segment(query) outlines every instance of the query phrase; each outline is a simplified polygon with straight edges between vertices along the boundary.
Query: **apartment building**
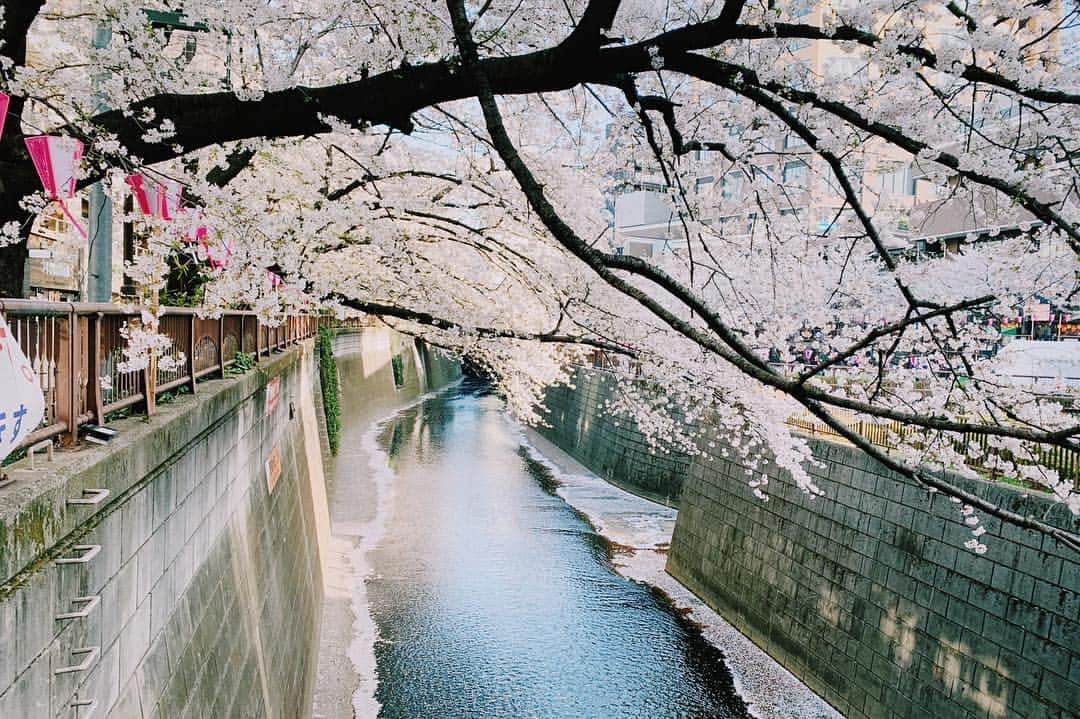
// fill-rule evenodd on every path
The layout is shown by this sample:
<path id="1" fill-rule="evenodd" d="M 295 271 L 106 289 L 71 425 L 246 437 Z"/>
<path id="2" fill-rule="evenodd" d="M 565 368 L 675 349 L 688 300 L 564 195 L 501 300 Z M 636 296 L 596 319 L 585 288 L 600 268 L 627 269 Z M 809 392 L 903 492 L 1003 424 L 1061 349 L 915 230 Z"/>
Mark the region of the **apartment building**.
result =
<path id="1" fill-rule="evenodd" d="M 94 232 L 89 189 L 82 189 L 65 202 L 70 217 L 55 202 L 48 205 L 33 223 L 28 240 L 29 255 L 24 272 L 24 295 L 35 298 L 70 301 L 89 299 L 91 243 L 108 242 L 112 251 L 105 253 L 110 259 L 112 297 L 130 294 L 131 284 L 124 274 L 124 262 L 132 260 L 145 244 L 145 231 L 137 220 L 131 221 L 134 209 L 128 185 L 116 178 L 104 191 L 111 201 L 107 236 Z M 98 23 L 86 0 L 49 0 L 28 34 L 27 65 L 40 71 L 66 74 L 74 86 L 82 84 L 91 92 L 96 84 L 124 82 L 122 77 L 91 78 L 77 59 L 111 43 L 109 28 Z M 205 25 L 178 12 L 144 10 L 149 27 L 163 40 L 161 53 L 152 60 L 176 71 L 161 73 L 166 82 L 183 74 L 184 80 L 216 91 L 230 82 L 231 40 L 226 34 L 210 32 Z M 24 131 L 33 135 L 31 128 L 47 128 L 60 124 L 59 118 L 46 106 L 31 101 L 24 112 Z M 91 157 L 94 149 L 88 146 L 86 156 Z"/>
<path id="2" fill-rule="evenodd" d="M 797 135 L 774 128 L 753 131 L 751 157 L 741 157 L 753 166 L 749 175 L 745 167 L 735 167 L 717 153 L 700 152 L 682 160 L 690 165 L 692 179 L 677 190 L 668 187 L 656 164 L 630 159 L 612 187 L 614 219 L 611 241 L 615 250 L 646 258 L 664 251 L 682 252 L 686 245 L 685 211 L 677 211 L 671 194 L 683 191 L 704 240 L 711 234 L 728 239 L 749 238 L 763 231 L 783 231 L 825 236 L 862 230 L 830 168 Z M 872 215 L 889 248 L 898 253 L 936 253 L 955 249 L 974 235 L 1008 236 L 1032 228 L 1035 218 L 991 192 L 975 199 L 954 197 L 955 178 L 933 178 L 914 157 L 874 137 L 842 156 L 845 173 L 865 209 Z M 875 80 L 876 69 L 833 43 L 790 40 L 788 48 L 790 62 L 798 62 L 823 83 Z M 978 121 L 981 130 L 1014 128 L 1021 114 L 1019 106 L 1002 95 L 982 94 L 977 98 L 982 117 Z M 768 227 L 758 204 L 761 196 L 750 191 L 751 182 L 760 175 L 779 188 L 782 200 L 767 209 L 770 223 L 780 218 L 786 227 Z M 1066 36 L 1078 39 L 1075 27 L 1058 29 L 1050 53 L 1040 59 L 1046 64 L 1076 62 L 1076 50 L 1057 52 L 1057 48 L 1071 48 Z M 823 2 L 807 8 L 796 20 L 814 24 L 822 23 Z M 733 123 L 727 131 L 747 145 L 748 129 Z M 1064 9 L 1056 2 L 1045 11 L 1059 16 Z"/>

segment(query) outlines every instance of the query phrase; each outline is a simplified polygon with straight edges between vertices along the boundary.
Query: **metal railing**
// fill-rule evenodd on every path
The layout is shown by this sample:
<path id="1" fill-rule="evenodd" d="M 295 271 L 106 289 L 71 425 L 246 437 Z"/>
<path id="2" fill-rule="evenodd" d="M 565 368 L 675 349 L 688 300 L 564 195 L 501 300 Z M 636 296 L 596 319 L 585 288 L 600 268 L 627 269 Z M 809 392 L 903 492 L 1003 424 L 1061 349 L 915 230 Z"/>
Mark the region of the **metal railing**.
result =
<path id="1" fill-rule="evenodd" d="M 875 446 L 888 450 L 896 449 L 900 440 L 918 434 L 918 429 L 898 421 L 882 422 L 854 421 L 852 412 L 834 409 L 830 411 L 841 422 Z M 1062 479 L 1071 480 L 1076 491 L 1080 491 L 1080 451 L 1073 449 L 1048 444 L 1039 446 L 1039 463 L 1046 468 L 1056 471 Z M 847 441 L 840 433 L 807 412 L 801 412 L 788 419 L 787 424 L 803 433 L 843 442 Z M 1005 450 L 990 447 L 989 435 L 977 432 L 968 432 L 952 440 L 953 448 L 962 455 L 967 454 L 967 448 L 972 444 L 978 445 L 982 457 L 998 457 L 1012 461 L 1012 455 Z M 1007 477 L 991 462 L 988 467 L 974 460 L 970 465 L 992 481 Z M 912 440 L 918 447 L 918 436 Z"/>
<path id="2" fill-rule="evenodd" d="M 42 424 L 20 442 L 22 448 L 59 436 L 62 445 L 76 442 L 80 426 L 91 422 L 102 424 L 111 412 L 138 405 L 148 415 L 154 413 L 158 396 L 185 386 L 195 393 L 197 381 L 212 374 L 224 378 L 226 368 L 234 364 L 241 353 L 262 357 L 316 334 L 321 319 L 315 315 L 288 316 L 277 327 L 260 323 L 254 312 L 232 311 L 215 318 L 200 318 L 195 309 L 167 307 L 161 309 L 159 331 L 173 341 L 169 351 L 174 358 L 185 357 L 174 369 L 120 371 L 125 341 L 120 331 L 129 321 L 139 319 L 139 309 L 110 304 L 48 302 L 32 300 L 0 299 L 0 311 L 31 365 L 45 396 L 45 414 Z"/>
<path id="3" fill-rule="evenodd" d="M 830 409 L 831 413 L 841 422 L 875 446 L 888 450 L 896 449 L 900 440 L 920 431 L 913 426 L 894 421 L 888 422 L 874 422 L 856 421 L 854 413 L 846 410 Z M 1051 445 L 1045 445 L 1040 448 L 1040 464 L 1059 473 L 1060 478 L 1071 480 L 1076 491 L 1080 492 L 1080 450 Z M 786 421 L 789 426 L 803 433 L 836 441 L 847 442 L 846 438 L 831 427 L 805 411 L 794 415 Z M 599 350 L 591 351 L 583 367 L 606 371 L 630 371 L 635 377 L 641 374 L 635 361 Z M 970 431 L 952 440 L 955 450 L 963 455 L 967 455 L 966 448 L 973 443 L 979 446 L 983 457 L 997 456 L 1011 460 L 1011 456 L 1007 451 L 989 447 L 989 435 Z M 996 480 L 1006 477 L 991 461 L 988 466 L 971 465 L 989 479 Z M 1068 411 L 1077 411 L 1062 399 Z M 848 368 L 834 368 L 843 371 Z"/>

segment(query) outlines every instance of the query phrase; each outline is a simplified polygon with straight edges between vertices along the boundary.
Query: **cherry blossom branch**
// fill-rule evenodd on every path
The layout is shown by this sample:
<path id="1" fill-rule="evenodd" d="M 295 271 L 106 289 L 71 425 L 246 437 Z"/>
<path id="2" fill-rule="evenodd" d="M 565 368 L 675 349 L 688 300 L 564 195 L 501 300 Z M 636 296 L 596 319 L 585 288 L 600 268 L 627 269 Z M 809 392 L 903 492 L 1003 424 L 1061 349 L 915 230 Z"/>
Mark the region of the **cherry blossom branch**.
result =
<path id="1" fill-rule="evenodd" d="M 921 468 L 913 468 L 897 460 L 840 421 L 818 403 L 811 401 L 803 403 L 809 411 L 842 437 L 889 469 L 943 494 L 956 499 L 999 519 L 1023 528 L 1032 529 L 1053 537 L 1063 545 L 1080 553 L 1080 535 L 1068 531 L 1044 522 L 1030 515 L 1022 515 L 999 506 L 944 479 L 933 475 Z"/>
<path id="2" fill-rule="evenodd" d="M 808 380 L 865 349 L 880 339 L 901 331 L 915 323 L 924 323 L 931 319 L 974 308 L 990 303 L 996 298 L 992 294 L 966 300 L 928 312 L 920 313 L 914 309 L 904 318 L 874 329 L 842 351 L 833 355 L 801 373 L 795 378 L 796 384 L 803 384 Z"/>
<path id="3" fill-rule="evenodd" d="M 825 99 L 810 91 L 793 88 L 775 81 L 762 82 L 753 69 L 691 53 L 684 53 L 664 58 L 669 69 L 718 85 L 727 87 L 742 84 L 767 90 L 788 101 L 798 104 L 808 104 L 825 111 L 855 127 L 879 137 L 897 147 L 917 156 L 929 152 L 936 162 L 979 184 L 993 188 L 1012 198 L 1039 219 L 1063 232 L 1074 251 L 1080 254 L 1080 230 L 1046 203 L 1037 200 L 1020 185 L 961 166 L 959 158 L 952 154 L 935 150 L 925 143 L 906 134 L 894 127 L 868 118 L 843 103 Z"/>
<path id="4" fill-rule="evenodd" d="M 636 301 L 682 335 L 731 363 L 750 377 L 786 393 L 801 402 L 814 401 L 930 429 L 955 432 L 975 432 L 1073 447 L 1072 443 L 1054 433 L 1034 431 L 1022 427 L 974 424 L 900 411 L 831 394 L 780 376 L 741 342 L 737 336 L 691 291 L 662 271 L 637 257 L 602 253 L 584 242 L 560 216 L 545 194 L 543 187 L 525 164 L 506 131 L 491 87 L 486 81 L 464 18 L 464 9 L 453 10 L 458 0 L 450 0 L 451 12 L 464 66 L 474 75 L 480 103 L 493 145 L 521 188 L 527 200 L 554 238 L 587 265 L 612 287 Z M 625 270 L 650 280 L 679 300 L 702 319 L 715 336 L 709 335 L 673 313 L 646 292 L 619 277 L 612 269 Z M 462 16 L 460 23 L 454 16 L 459 12 Z M 1069 434 L 1080 432 L 1080 425 Z"/>
<path id="5" fill-rule="evenodd" d="M 584 259 L 593 259 L 592 267 L 606 280 L 618 289 L 624 288 L 632 293 L 637 290 L 614 277 L 605 276 L 603 262 L 595 263 L 596 258 L 583 251 L 582 242 L 560 217 L 545 196 L 543 190 L 520 156 L 507 133 L 493 95 L 478 68 L 476 48 L 468 29 L 462 0 L 448 0 L 455 32 L 465 66 L 477 75 L 479 90 L 478 97 L 494 146 L 523 189 L 531 205 L 558 240 Z M 843 436 L 893 470 L 937 489 L 945 494 L 967 502 L 993 516 L 1047 533 L 1069 546 L 1080 551 L 1080 537 L 1032 518 L 1010 512 L 961 489 L 942 479 L 931 477 L 894 460 L 881 452 L 864 438 L 849 429 L 816 401 L 806 396 L 797 397 L 804 387 L 794 385 L 792 393 L 809 409 Z M 667 322 L 680 321 L 661 307 L 651 308 L 655 313 L 658 308 Z M 647 305 L 658 305 L 650 298 L 635 297 Z"/>
<path id="6" fill-rule="evenodd" d="M 526 332 L 507 328 L 485 327 L 471 327 L 425 312 L 379 302 L 367 301 L 339 295 L 332 299 L 349 308 L 378 317 L 390 317 L 432 327 L 440 330 L 472 335 L 486 339 L 507 339 L 523 341 L 533 341 L 548 344 L 557 344 L 586 346 L 629 357 L 636 357 L 636 352 L 631 348 L 619 343 L 586 336 L 560 333 L 556 331 L 546 332 Z"/>
<path id="7" fill-rule="evenodd" d="M 672 53 L 707 49 L 732 39 L 757 40 L 800 39 L 833 42 L 854 42 L 876 50 L 884 40 L 872 32 L 849 26 L 840 26 L 830 31 L 814 25 L 791 23 L 776 23 L 772 25 L 729 24 L 721 18 L 676 28 L 640 43 L 658 47 L 665 57 Z M 1080 94 L 1051 89 L 1022 87 L 1018 82 L 974 63 L 966 63 L 956 76 L 969 81 L 990 85 L 1039 102 L 1067 104 L 1080 104 Z M 898 44 L 896 51 L 915 59 L 923 66 L 951 73 L 953 68 L 940 68 L 937 54 L 925 47 L 909 44 Z"/>

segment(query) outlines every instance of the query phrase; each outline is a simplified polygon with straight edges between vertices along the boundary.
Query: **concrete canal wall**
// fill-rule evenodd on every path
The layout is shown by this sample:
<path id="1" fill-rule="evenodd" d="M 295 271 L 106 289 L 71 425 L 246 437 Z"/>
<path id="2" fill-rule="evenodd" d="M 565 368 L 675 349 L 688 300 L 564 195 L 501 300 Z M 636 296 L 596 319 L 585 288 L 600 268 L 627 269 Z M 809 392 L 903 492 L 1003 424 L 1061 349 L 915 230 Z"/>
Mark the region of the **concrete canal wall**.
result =
<path id="1" fill-rule="evenodd" d="M 333 337 L 332 346 L 335 357 L 354 363 L 339 371 L 343 395 L 349 394 L 354 405 L 361 403 L 375 416 L 384 414 L 386 409 L 414 399 L 427 392 L 439 389 L 461 377 L 460 362 L 414 338 L 406 336 L 384 327 L 377 326 L 343 331 Z"/>
<path id="2" fill-rule="evenodd" d="M 611 395 L 610 379 L 603 372 L 577 368 L 574 373 L 572 387 L 562 386 L 551 387 L 547 391 L 544 404 L 548 426 L 536 427 L 537 431 L 599 476 L 629 491 L 677 508 L 684 479 L 691 463 L 685 455 L 652 452 L 642 433 L 631 421 L 610 416 L 602 405 Z"/>
<path id="3" fill-rule="evenodd" d="M 8 469 L 17 481 L 0 494 L 0 717 L 57 717 L 112 716 L 125 718 L 262 717 L 293 719 L 310 715 L 323 583 L 319 546 L 328 528 L 312 392 L 318 386 L 310 341 L 267 360 L 243 377 L 201 383 L 196 394 L 162 406 L 150 421 L 134 418 L 116 422 L 121 434 L 106 447 L 56 453 L 56 460 L 31 471 L 22 463 Z M 70 500 L 101 497 L 100 488 L 109 492 L 98 504 L 71 504 Z"/>
<path id="4" fill-rule="evenodd" d="M 713 448 L 714 456 L 671 461 L 665 471 L 685 466 L 678 517 L 667 570 L 848 717 L 964 719 L 1010 717 L 1066 718 L 1080 715 L 1080 555 L 1049 538 L 985 517 L 987 553 L 979 557 L 963 547 L 971 532 L 961 521 L 957 504 L 921 489 L 850 447 L 814 440 L 814 452 L 826 467 L 811 472 L 826 495 L 810 501 L 784 472 L 770 469 L 771 498 L 765 503 L 750 496 L 745 469 Z M 655 481 L 636 463 L 643 441 L 631 427 L 614 428 L 597 408 L 608 396 L 609 388 L 587 370 L 576 379 L 577 391 L 553 390 L 548 396 L 554 428 L 544 434 L 599 473 L 627 484 Z M 1001 484 L 960 480 L 966 488 L 1014 511 L 1033 514 L 1076 532 L 1080 523 L 1061 506 L 1051 506 L 1043 497 Z"/>
<path id="5" fill-rule="evenodd" d="M 199 383 L 198 392 L 161 405 L 152 419 L 132 418 L 111 423 L 120 433 L 108 446 L 56 452 L 54 462 L 39 456 L 33 471 L 25 460 L 6 468 L 16 482 L 0 491 L 0 718 L 99 717 L 181 719 L 206 717 L 296 719 L 312 716 L 328 562 L 332 559 L 327 491 L 334 487 L 324 479 L 325 431 L 313 343 L 309 341 L 266 360 L 243 376 Z M 353 358 L 343 388 L 371 413 L 415 397 L 461 376 L 458 362 L 383 327 L 344 331 L 333 339 L 335 354 Z M 355 503 L 348 512 L 369 511 Z"/>
<path id="6" fill-rule="evenodd" d="M 371 656 L 364 658 L 365 649 L 358 649 L 357 620 L 372 621 L 354 591 L 365 560 L 356 554 L 362 545 L 378 535 L 379 511 L 386 506 L 376 472 L 371 472 L 371 456 L 367 453 L 366 440 L 372 425 L 428 392 L 439 389 L 461 377 L 460 363 L 438 351 L 386 328 L 376 326 L 338 333 L 331 341 L 340 380 L 341 433 L 338 456 L 324 455 L 331 530 L 327 586 L 322 609 L 322 628 L 314 702 L 314 716 L 328 719 L 354 716 L 354 696 L 359 688 L 369 703 L 361 709 L 357 716 L 373 716 L 378 711 L 370 697 L 374 690 L 374 637 L 372 633 Z M 367 666 L 363 673 L 357 671 L 357 663 Z"/>

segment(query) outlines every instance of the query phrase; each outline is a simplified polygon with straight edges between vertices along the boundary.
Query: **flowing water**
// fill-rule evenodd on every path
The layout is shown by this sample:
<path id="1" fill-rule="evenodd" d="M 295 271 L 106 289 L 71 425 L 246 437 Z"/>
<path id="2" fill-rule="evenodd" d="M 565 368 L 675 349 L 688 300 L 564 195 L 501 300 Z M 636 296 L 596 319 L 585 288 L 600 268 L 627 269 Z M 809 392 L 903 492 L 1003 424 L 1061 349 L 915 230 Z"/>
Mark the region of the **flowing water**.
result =
<path id="1" fill-rule="evenodd" d="M 556 492 L 558 484 L 549 467 L 523 446 L 521 432 L 506 415 L 501 400 L 469 381 L 402 411 L 376 429 L 372 436 L 392 474 L 380 536 L 367 555 L 366 599 L 378 633 L 375 652 L 379 717 L 409 719 L 586 718 L 743 717 L 749 715 L 719 652 L 656 590 L 618 574 L 612 566 L 620 553 Z M 674 514 L 657 506 L 656 520 L 670 522 Z"/>

